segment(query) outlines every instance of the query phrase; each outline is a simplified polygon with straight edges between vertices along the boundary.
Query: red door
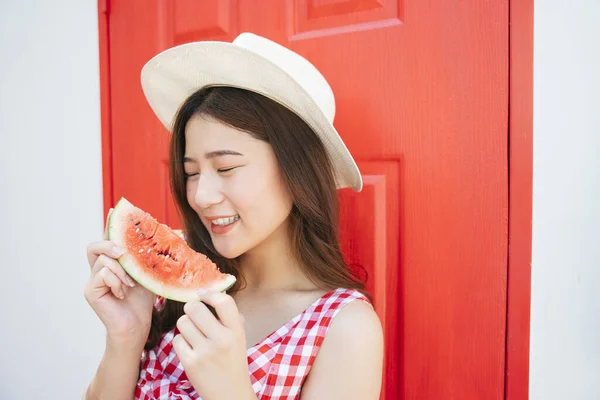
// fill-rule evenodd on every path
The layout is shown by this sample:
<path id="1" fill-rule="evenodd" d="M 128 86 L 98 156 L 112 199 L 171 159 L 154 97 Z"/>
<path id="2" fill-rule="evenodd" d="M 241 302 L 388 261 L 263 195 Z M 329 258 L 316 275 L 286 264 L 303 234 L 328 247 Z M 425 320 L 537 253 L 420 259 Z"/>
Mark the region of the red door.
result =
<path id="1" fill-rule="evenodd" d="M 366 186 L 360 194 L 342 190 L 343 240 L 348 263 L 359 263 L 369 271 L 369 285 L 385 329 L 386 349 L 383 397 L 387 399 L 500 399 L 504 397 L 508 224 L 508 1 L 338 0 L 192 0 L 114 1 L 106 6 L 109 63 L 102 83 L 109 99 L 104 103 L 105 177 L 106 209 L 123 195 L 172 226 L 178 226 L 168 189 L 166 159 L 169 136 L 146 104 L 140 86 L 140 69 L 150 57 L 170 46 L 193 40 L 231 40 L 244 31 L 255 32 L 292 48 L 313 62 L 330 82 L 338 101 L 335 124 L 361 168 Z"/>

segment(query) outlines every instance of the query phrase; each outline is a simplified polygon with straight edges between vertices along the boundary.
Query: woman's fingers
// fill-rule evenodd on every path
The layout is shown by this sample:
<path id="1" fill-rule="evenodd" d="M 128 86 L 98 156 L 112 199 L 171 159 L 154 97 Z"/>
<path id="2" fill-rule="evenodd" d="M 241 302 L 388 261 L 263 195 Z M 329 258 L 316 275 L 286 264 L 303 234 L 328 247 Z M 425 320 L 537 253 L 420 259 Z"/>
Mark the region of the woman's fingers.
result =
<path id="1" fill-rule="evenodd" d="M 213 339 L 218 337 L 224 334 L 224 327 L 211 312 L 204 303 L 195 301 L 193 302 L 189 302 L 184 305 L 184 309 L 185 315 L 180 318 L 187 324 L 187 320 L 196 326 L 194 328 L 200 331 L 207 337 Z M 194 347 L 194 343 L 189 343 L 193 345 Z"/>
<path id="2" fill-rule="evenodd" d="M 194 354 L 194 350 L 186 339 L 183 334 L 176 334 L 172 340 L 173 347 L 180 360 L 184 362 L 188 359 Z"/>
<path id="3" fill-rule="evenodd" d="M 237 307 L 233 298 L 225 293 L 212 291 L 201 290 L 199 293 L 199 300 L 213 307 L 215 310 L 221 323 L 225 326 L 232 329 L 237 329 L 242 328 L 242 319 Z M 193 304 L 192 302 L 187 304 Z"/>
<path id="4" fill-rule="evenodd" d="M 109 241 L 96 241 L 98 242 L 93 242 L 88 245 L 87 253 L 89 265 L 93 268 L 97 260 L 100 255 L 105 255 L 111 257 L 115 259 L 121 256 L 126 250 L 121 248 L 117 245 Z"/>
<path id="5" fill-rule="evenodd" d="M 127 286 L 132 287 L 135 285 L 133 281 L 117 261 L 102 254 L 98 256 L 98 257 L 92 269 L 92 275 L 104 267 L 108 268 L 113 274 L 117 276 L 121 283 Z"/>
<path id="6" fill-rule="evenodd" d="M 104 267 L 94 276 L 92 284 L 92 289 L 104 289 L 109 288 L 113 295 L 121 299 L 125 298 L 124 297 L 124 292 L 121 280 L 107 267 Z"/>
<path id="7" fill-rule="evenodd" d="M 188 314 L 183 314 L 177 321 L 176 325 L 179 331 L 183 337 L 190 346 L 195 349 L 200 349 L 206 342 L 207 338 L 201 328 L 197 326 L 195 322 L 194 323 Z"/>

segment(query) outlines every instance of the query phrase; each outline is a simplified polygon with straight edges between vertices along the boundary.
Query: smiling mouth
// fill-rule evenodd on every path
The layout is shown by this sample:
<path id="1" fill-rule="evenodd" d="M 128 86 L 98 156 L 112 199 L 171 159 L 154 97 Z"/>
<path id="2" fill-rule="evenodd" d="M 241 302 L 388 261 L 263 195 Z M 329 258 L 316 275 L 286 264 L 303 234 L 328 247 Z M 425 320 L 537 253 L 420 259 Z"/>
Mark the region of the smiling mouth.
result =
<path id="1" fill-rule="evenodd" d="M 211 221 L 211 224 L 222 227 L 227 226 L 235 222 L 240 219 L 239 215 L 236 215 L 231 217 L 225 218 L 219 218 Z"/>

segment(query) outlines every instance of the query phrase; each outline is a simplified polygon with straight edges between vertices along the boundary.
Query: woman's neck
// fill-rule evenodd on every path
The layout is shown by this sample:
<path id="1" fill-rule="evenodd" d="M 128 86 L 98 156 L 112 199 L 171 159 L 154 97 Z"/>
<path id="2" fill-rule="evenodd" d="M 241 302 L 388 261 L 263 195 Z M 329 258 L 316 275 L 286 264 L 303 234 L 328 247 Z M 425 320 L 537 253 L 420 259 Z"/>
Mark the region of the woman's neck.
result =
<path id="1" fill-rule="evenodd" d="M 300 261 L 293 254 L 288 226 L 285 222 L 259 245 L 246 253 L 241 258 L 241 270 L 247 285 L 245 290 L 249 292 L 270 292 L 284 290 L 299 290 L 313 288 L 314 284 L 304 275 Z"/>

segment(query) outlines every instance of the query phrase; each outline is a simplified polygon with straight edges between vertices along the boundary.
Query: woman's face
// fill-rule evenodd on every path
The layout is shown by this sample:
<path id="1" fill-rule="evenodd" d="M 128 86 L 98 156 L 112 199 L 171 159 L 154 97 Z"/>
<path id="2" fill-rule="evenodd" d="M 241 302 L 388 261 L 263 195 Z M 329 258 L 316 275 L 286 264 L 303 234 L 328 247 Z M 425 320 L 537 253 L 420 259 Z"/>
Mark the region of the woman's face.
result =
<path id="1" fill-rule="evenodd" d="M 271 145 L 208 117 L 197 115 L 190 119 L 185 130 L 185 149 L 184 168 L 187 179 L 186 185 L 188 202 L 198 215 L 211 236 L 214 247 L 225 258 L 235 258 L 253 249 L 275 234 L 281 234 L 283 230 L 279 229 L 286 220 L 292 208 L 292 200 L 281 178 L 277 161 Z"/>

